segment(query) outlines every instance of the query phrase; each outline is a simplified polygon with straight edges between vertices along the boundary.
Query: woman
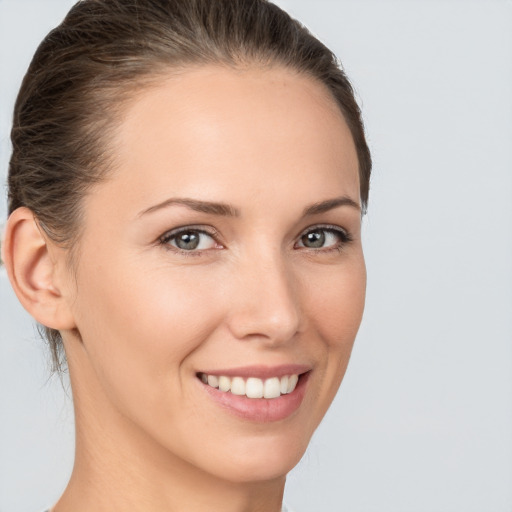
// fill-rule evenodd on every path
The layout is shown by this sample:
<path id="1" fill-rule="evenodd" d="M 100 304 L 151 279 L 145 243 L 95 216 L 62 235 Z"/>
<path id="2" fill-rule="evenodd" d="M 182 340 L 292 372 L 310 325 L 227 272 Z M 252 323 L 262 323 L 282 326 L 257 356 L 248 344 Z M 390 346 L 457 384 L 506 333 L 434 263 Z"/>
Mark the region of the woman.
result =
<path id="1" fill-rule="evenodd" d="M 75 466 L 68 487 L 52 511 L 171 510 L 281 511 L 286 473 L 297 463 L 340 385 L 363 312 L 366 276 L 360 236 L 361 218 L 367 203 L 371 163 L 358 108 L 351 87 L 332 53 L 280 9 L 264 0 L 138 0 L 130 3 L 113 0 L 85 0 L 78 3 L 38 49 L 22 85 L 15 108 L 9 180 L 9 216 L 2 253 L 12 286 L 24 307 L 44 327 L 58 365 L 63 347 L 72 383 L 76 422 Z"/>

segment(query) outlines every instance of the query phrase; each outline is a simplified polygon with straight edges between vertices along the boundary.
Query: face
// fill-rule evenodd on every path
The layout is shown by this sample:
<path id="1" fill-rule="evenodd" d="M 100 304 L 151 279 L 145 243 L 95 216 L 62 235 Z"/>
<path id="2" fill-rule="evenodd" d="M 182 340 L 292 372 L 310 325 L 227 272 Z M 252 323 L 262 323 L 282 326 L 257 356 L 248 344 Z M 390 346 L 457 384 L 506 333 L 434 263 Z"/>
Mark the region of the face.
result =
<path id="1" fill-rule="evenodd" d="M 128 107 L 111 145 L 117 170 L 84 199 L 83 232 L 76 269 L 74 299 L 70 303 L 81 342 L 64 335 L 80 419 L 99 409 L 105 431 L 130 430 L 132 442 L 148 442 L 164 457 L 233 482 L 265 480 L 282 476 L 298 462 L 340 385 L 362 315 L 365 291 L 365 269 L 361 245 L 358 164 L 353 140 L 337 106 L 323 85 L 284 69 L 249 69 L 242 71 L 205 66 L 171 77 L 136 97 Z"/>

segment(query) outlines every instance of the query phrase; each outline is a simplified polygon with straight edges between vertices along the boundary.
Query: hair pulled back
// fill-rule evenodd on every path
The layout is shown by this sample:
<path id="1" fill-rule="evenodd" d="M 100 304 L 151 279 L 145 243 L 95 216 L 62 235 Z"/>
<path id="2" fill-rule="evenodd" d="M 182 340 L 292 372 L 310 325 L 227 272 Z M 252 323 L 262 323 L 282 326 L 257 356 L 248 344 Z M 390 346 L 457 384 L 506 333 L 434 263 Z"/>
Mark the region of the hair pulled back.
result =
<path id="1" fill-rule="evenodd" d="M 360 193 L 364 211 L 368 200 L 371 159 L 358 106 L 351 86 L 334 54 L 284 11 L 266 0 L 80 0 L 70 11 L 62 23 L 48 34 L 38 48 L 24 78 L 15 106 L 11 137 L 13 148 L 8 177 L 8 212 L 24 206 L 33 211 L 41 227 L 49 238 L 72 251 L 79 238 L 81 199 L 90 187 L 104 178 L 110 168 L 109 135 L 115 127 L 124 103 L 138 90 L 147 86 L 161 75 L 193 65 L 210 64 L 237 66 L 255 63 L 261 65 L 280 65 L 312 77 L 325 85 L 336 100 L 352 133 L 359 159 Z M 55 368 L 59 368 L 62 357 L 62 340 L 58 331 L 43 326 L 43 330 L 50 345 Z"/>

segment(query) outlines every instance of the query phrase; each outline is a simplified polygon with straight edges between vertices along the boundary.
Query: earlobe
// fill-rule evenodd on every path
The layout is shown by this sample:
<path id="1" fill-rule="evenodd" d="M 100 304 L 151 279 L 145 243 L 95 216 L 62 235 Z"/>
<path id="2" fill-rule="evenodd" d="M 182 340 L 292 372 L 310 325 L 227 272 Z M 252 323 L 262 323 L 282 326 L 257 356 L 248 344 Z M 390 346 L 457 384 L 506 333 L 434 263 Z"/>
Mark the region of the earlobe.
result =
<path id="1" fill-rule="evenodd" d="M 7 222 L 2 249 L 2 257 L 12 286 L 19 300 L 26 310 L 41 324 L 51 328 L 60 330 L 71 329 L 75 327 L 72 315 L 68 305 L 66 289 L 61 273 L 63 263 L 56 250 L 52 251 L 51 243 L 43 233 L 32 211 L 24 207 L 20 207 L 11 214 Z"/>

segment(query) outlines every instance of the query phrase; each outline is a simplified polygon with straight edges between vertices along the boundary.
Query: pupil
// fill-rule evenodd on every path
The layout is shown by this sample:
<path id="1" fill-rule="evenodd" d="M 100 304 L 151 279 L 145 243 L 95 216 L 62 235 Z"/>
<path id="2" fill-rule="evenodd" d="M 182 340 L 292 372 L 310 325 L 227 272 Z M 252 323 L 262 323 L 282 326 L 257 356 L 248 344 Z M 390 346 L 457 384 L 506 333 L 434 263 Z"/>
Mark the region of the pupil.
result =
<path id="1" fill-rule="evenodd" d="M 199 244 L 199 234 L 195 232 L 187 232 L 179 235 L 176 240 L 176 244 L 180 249 L 189 250 L 196 249 Z"/>
<path id="2" fill-rule="evenodd" d="M 303 237 L 303 242 L 304 246 L 308 247 L 317 248 L 322 247 L 325 243 L 325 233 L 322 231 L 314 231 L 307 234 Z"/>

